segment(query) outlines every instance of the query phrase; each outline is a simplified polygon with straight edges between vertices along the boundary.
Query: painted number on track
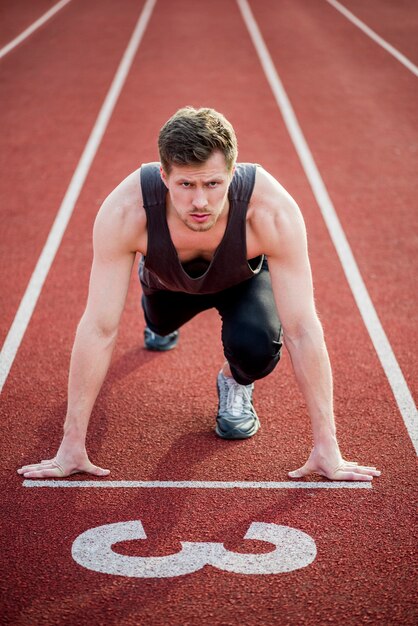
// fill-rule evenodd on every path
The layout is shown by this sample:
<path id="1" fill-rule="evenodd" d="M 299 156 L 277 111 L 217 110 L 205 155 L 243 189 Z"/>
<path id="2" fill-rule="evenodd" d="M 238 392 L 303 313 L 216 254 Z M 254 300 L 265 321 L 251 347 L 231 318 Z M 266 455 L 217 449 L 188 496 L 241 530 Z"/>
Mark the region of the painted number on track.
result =
<path id="1" fill-rule="evenodd" d="M 114 544 L 124 541 L 146 539 L 146 535 L 141 521 L 137 520 L 104 525 L 90 529 L 78 536 L 72 547 L 72 556 L 79 565 L 97 572 L 128 577 L 147 578 L 163 578 L 174 577 L 196 572 L 206 565 L 210 565 L 220 570 L 241 574 L 250 574 L 263 575 L 289 572 L 308 566 L 316 557 L 316 546 L 313 538 L 301 531 L 296 529 L 271 523 L 252 522 L 244 538 L 264 541 L 274 545 L 275 549 L 269 553 L 259 554 L 243 554 L 227 550 L 222 543 L 200 542 L 181 542 L 182 548 L 178 553 L 165 556 L 153 557 L 130 556 L 118 554 L 111 549 Z"/>

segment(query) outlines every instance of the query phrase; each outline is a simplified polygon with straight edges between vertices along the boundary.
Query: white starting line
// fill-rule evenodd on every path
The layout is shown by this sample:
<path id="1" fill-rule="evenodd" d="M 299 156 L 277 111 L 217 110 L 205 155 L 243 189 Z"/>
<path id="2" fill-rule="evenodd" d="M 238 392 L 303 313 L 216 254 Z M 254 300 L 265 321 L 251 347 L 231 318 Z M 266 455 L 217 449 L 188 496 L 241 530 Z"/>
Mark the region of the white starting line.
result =
<path id="1" fill-rule="evenodd" d="M 128 481 L 75 481 L 53 480 L 36 480 L 28 479 L 23 481 L 23 487 L 32 488 L 151 488 L 186 489 L 271 489 L 273 490 L 284 489 L 369 489 L 372 487 L 371 482 L 365 481 L 359 481 L 347 482 L 343 481 L 327 482 L 262 482 L 240 481 Z"/>

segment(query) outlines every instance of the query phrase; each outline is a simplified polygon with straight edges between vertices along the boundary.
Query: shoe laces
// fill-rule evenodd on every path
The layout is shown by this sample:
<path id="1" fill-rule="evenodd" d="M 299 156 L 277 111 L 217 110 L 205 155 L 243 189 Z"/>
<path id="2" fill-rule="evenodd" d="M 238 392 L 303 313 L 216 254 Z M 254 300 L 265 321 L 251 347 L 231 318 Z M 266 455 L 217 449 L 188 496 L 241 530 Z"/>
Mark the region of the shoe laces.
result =
<path id="1" fill-rule="evenodd" d="M 232 377 L 224 377 L 225 384 L 228 390 L 226 398 L 226 411 L 232 416 L 241 418 L 246 415 L 254 415 L 254 409 L 252 403 L 252 392 L 253 386 L 251 385 L 246 386 L 238 384 Z"/>

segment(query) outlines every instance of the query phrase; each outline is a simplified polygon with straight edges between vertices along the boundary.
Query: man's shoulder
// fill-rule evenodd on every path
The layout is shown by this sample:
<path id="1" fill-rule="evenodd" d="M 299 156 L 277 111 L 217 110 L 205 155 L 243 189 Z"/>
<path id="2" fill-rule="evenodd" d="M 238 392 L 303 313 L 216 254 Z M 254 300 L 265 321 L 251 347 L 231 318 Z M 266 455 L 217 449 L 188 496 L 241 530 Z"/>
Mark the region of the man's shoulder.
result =
<path id="1" fill-rule="evenodd" d="M 266 212 L 276 214 L 285 211 L 294 210 L 297 206 L 296 202 L 290 194 L 276 178 L 260 165 L 257 165 L 254 189 L 251 200 L 250 207 L 258 212 Z"/>
<path id="2" fill-rule="evenodd" d="M 140 167 L 130 174 L 118 185 L 111 192 L 104 201 L 100 209 L 96 219 L 96 231 L 108 233 L 112 233 L 112 238 L 124 240 L 131 247 L 132 241 L 136 241 L 146 227 L 146 222 L 142 199 L 140 180 Z"/>
<path id="3" fill-rule="evenodd" d="M 248 212 L 248 219 L 249 233 L 253 242 L 257 242 L 264 253 L 272 255 L 275 250 L 286 248 L 286 241 L 292 241 L 295 235 L 303 226 L 303 218 L 296 202 L 279 181 L 262 167 L 257 167 L 256 180 Z"/>
<path id="4" fill-rule="evenodd" d="M 138 202 L 141 198 L 140 172 L 141 168 L 139 168 L 132 172 L 115 187 L 109 194 L 105 200 L 106 205 L 124 207 L 128 208 L 132 206 L 138 206 Z"/>

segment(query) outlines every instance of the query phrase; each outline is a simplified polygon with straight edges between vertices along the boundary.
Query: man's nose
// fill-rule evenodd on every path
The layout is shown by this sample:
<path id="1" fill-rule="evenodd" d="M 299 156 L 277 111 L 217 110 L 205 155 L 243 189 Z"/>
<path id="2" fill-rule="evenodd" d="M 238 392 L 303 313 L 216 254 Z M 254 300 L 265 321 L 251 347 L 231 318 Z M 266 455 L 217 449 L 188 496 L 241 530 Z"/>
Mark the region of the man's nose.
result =
<path id="1" fill-rule="evenodd" d="M 206 208 L 208 203 L 207 200 L 204 190 L 196 190 L 196 191 L 193 198 L 193 206 L 197 209 L 202 209 Z"/>

